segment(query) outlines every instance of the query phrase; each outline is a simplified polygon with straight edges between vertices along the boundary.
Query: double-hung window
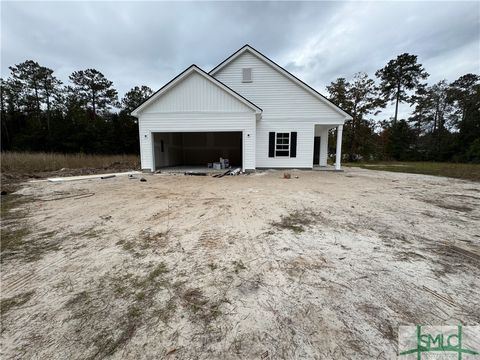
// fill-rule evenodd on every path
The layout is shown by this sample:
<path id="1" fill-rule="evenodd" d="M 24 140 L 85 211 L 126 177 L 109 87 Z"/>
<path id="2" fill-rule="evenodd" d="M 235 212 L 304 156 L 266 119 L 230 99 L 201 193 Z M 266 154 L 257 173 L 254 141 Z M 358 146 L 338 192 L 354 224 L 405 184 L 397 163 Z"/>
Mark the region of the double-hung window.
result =
<path id="1" fill-rule="evenodd" d="M 289 157 L 290 155 L 290 144 L 291 146 L 290 137 L 290 133 L 282 133 L 278 132 L 277 134 L 276 132 L 275 145 L 275 156 L 278 157 Z"/>

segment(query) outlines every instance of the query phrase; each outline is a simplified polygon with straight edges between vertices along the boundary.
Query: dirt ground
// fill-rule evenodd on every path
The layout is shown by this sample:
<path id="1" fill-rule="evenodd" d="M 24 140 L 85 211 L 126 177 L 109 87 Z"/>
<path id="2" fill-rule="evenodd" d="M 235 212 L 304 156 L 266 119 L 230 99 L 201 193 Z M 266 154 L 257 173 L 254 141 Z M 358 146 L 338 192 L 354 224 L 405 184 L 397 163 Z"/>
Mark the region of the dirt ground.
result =
<path id="1" fill-rule="evenodd" d="M 146 175 L 147 182 L 122 177 L 60 183 L 40 182 L 27 184 L 18 192 L 17 221 L 3 219 L 3 229 L 23 230 L 22 239 L 3 250 L 1 278 L 2 316 L 1 358 L 75 359 L 124 358 L 147 359 L 380 359 L 396 357 L 398 326 L 412 324 L 455 324 L 475 325 L 480 323 L 480 183 L 438 177 L 353 169 L 344 172 L 292 171 L 292 179 L 283 179 L 283 171 L 267 171 L 245 176 L 217 178 L 167 175 Z"/>

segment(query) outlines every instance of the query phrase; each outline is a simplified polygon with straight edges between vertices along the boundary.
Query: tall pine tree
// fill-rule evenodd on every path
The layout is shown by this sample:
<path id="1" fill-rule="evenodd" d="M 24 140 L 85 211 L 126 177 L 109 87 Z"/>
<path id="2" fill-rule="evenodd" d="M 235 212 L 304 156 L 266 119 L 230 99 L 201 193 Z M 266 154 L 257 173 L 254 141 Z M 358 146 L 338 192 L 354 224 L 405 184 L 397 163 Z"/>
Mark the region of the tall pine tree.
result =
<path id="1" fill-rule="evenodd" d="M 415 98 L 409 93 L 417 91 L 423 87 L 422 80 L 425 80 L 429 75 L 424 69 L 421 64 L 417 63 L 417 56 L 406 53 L 404 53 L 389 61 L 385 67 L 377 71 L 375 74 L 380 80 L 380 89 L 383 100 L 387 102 L 395 102 L 395 107 L 394 122 L 397 122 L 399 104 L 402 102 L 413 104 Z"/>
<path id="2" fill-rule="evenodd" d="M 85 70 L 75 71 L 69 77 L 73 84 L 72 90 L 81 101 L 84 107 L 92 112 L 94 118 L 100 110 L 100 112 L 109 110 L 113 107 L 118 107 L 118 99 L 117 92 L 113 87 L 113 82 L 109 80 L 100 72 L 94 69 L 87 69 Z"/>

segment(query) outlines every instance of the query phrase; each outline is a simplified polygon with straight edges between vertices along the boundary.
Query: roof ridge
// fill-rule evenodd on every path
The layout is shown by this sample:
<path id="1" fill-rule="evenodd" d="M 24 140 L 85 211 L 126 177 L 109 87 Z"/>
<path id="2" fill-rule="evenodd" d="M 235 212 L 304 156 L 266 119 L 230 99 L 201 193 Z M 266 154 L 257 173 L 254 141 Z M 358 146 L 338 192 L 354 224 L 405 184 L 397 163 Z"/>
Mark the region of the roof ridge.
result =
<path id="1" fill-rule="evenodd" d="M 258 54 L 253 54 L 257 56 L 260 55 L 264 62 L 269 62 L 283 71 L 289 76 L 307 88 L 328 103 L 339 109 L 343 113 L 351 117 L 351 115 L 341 108 L 341 107 L 330 100 L 325 96 L 311 86 L 306 83 L 268 57 L 261 52 L 257 50 L 249 44 L 246 44 L 225 59 L 212 69 L 210 70 L 209 74 L 213 74 L 219 67 L 223 67 L 224 64 L 228 62 L 233 58 L 239 53 L 248 47 L 252 50 Z"/>

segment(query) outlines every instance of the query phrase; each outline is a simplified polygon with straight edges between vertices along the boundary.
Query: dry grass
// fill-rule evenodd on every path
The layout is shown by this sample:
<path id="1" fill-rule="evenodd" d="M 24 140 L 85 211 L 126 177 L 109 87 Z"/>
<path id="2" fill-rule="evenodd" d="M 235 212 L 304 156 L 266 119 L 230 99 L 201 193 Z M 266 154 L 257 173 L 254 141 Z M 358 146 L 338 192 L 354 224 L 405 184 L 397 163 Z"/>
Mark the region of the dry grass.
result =
<path id="1" fill-rule="evenodd" d="M 279 221 L 273 222 L 270 224 L 275 228 L 283 230 L 290 230 L 296 233 L 305 232 L 306 228 L 310 226 L 316 222 L 316 218 L 320 218 L 320 214 L 316 214 L 310 210 L 305 209 L 304 211 L 296 210 L 291 213 L 287 215 L 283 215 Z"/>
<path id="2" fill-rule="evenodd" d="M 166 324 L 176 311 L 176 305 L 172 299 L 162 301 L 156 298 L 160 291 L 170 286 L 169 281 L 165 277 L 169 271 L 165 264 L 161 262 L 149 270 L 143 275 L 139 276 L 127 271 L 120 274 L 111 274 L 101 277 L 96 289 L 88 291 L 82 291 L 76 294 L 65 303 L 65 308 L 69 310 L 70 316 L 67 321 L 73 328 L 74 341 L 87 345 L 89 349 L 83 357 L 87 359 L 101 359 L 112 355 L 127 344 L 139 328 L 147 324 L 151 324 L 158 319 Z M 109 319 L 99 323 L 97 319 Z"/>
<path id="3" fill-rule="evenodd" d="M 36 292 L 32 291 L 28 291 L 12 297 L 4 299 L 1 299 L 0 304 L 0 313 L 2 317 L 10 310 L 21 306 L 28 302 L 34 294 Z"/>
<path id="4" fill-rule="evenodd" d="M 30 237 L 32 230 L 25 219 L 29 214 L 26 204 L 34 200 L 30 197 L 10 194 L 12 195 L 2 196 L 1 205 L 1 221 L 0 232 L 1 236 L 0 249 L 0 263 L 3 263 L 6 259 L 15 258 L 30 262 L 39 260 L 42 256 L 51 251 L 55 251 L 59 250 L 60 239 L 55 237 L 56 231 L 41 230 L 36 229 L 37 234 L 33 237 Z"/>
<path id="5" fill-rule="evenodd" d="M 99 169 L 110 168 L 122 168 L 122 167 L 134 169 L 139 168 L 139 155 L 89 155 L 80 153 L 74 154 L 46 153 L 14 152 L 1 152 L 1 171 L 9 173 L 30 173 L 56 171 L 65 168 L 71 169 L 86 168 L 95 168 Z"/>

